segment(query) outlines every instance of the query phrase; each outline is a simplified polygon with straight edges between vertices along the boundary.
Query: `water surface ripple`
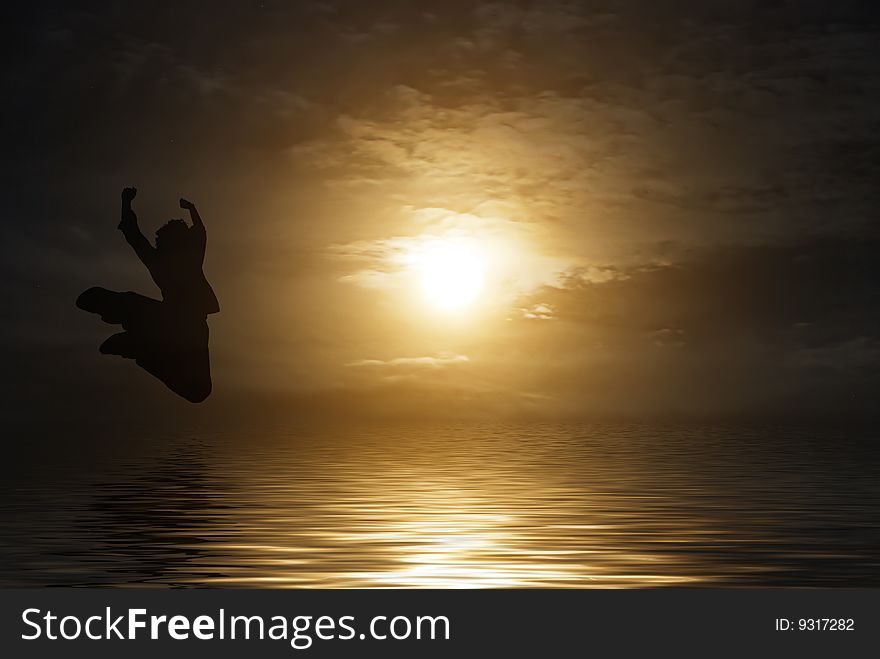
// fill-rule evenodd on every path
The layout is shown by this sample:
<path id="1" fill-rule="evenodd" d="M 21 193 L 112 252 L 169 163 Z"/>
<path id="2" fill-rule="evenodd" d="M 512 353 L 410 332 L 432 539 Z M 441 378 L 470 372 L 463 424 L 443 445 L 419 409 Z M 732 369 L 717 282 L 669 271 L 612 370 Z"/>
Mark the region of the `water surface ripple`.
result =
<path id="1" fill-rule="evenodd" d="M 880 586 L 880 482 L 873 443 L 804 432 L 715 427 L 653 427 L 636 425 L 497 425 L 346 430 L 275 430 L 248 437 L 234 431 L 156 439 L 148 452 L 118 452 L 88 468 L 73 468 L 69 463 L 29 465 L 24 475 L 5 479 L 0 515 L 3 527 L 0 578 L 5 586 L 64 585 L 278 587 L 584 587 L 801 585 Z"/>

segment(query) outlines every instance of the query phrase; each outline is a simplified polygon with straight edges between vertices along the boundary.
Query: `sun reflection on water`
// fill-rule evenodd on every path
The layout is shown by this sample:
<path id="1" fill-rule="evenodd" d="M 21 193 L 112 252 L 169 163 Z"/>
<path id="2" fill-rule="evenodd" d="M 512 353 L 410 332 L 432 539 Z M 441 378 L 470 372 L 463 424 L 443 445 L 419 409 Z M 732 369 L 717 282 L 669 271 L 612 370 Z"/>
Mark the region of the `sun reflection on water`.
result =
<path id="1" fill-rule="evenodd" d="M 670 569 L 676 558 L 659 554 L 649 556 L 627 549 L 620 531 L 626 528 L 603 515 L 603 523 L 558 523 L 582 519 L 589 502 L 583 489 L 560 486 L 557 475 L 526 455 L 518 458 L 515 465 L 478 455 L 492 447 L 462 447 L 455 437 L 431 438 L 429 447 L 412 440 L 397 443 L 391 450 L 380 441 L 362 442 L 346 460 L 330 459 L 321 480 L 280 479 L 275 465 L 253 459 L 251 469 L 242 474 L 239 493 L 246 498 L 231 508 L 224 529 L 235 529 L 235 539 L 226 542 L 222 533 L 197 549 L 226 557 L 221 576 L 194 575 L 192 582 L 228 585 L 252 585 L 392 588 L 597 587 L 687 583 L 697 579 Z M 237 537 L 249 536 L 260 543 L 242 544 Z M 534 459 L 541 450 L 534 447 L 527 452 Z M 318 453 L 333 453 L 328 446 L 318 449 Z M 646 565 L 657 569 L 656 573 L 646 572 Z"/>

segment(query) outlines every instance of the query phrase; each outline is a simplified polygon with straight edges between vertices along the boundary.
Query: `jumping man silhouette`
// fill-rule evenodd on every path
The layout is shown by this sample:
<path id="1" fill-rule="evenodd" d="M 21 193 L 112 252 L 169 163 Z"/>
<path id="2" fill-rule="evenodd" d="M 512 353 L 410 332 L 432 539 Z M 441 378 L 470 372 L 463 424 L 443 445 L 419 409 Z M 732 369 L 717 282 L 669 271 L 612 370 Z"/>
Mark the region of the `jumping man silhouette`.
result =
<path id="1" fill-rule="evenodd" d="M 220 312 L 219 303 L 202 270 L 206 247 L 206 230 L 195 205 L 186 199 L 180 198 L 180 207 L 190 213 L 192 227 L 181 219 L 172 219 L 157 230 L 155 248 L 141 232 L 131 204 L 138 190 L 132 187 L 122 190 L 121 220 L 118 226 L 162 293 L 161 301 L 132 292 L 116 292 L 98 287 L 89 288 L 79 296 L 76 303 L 79 308 L 100 315 L 104 322 L 121 325 L 124 331 L 112 335 L 102 343 L 99 349 L 101 353 L 135 360 L 138 365 L 159 379 L 170 389 L 191 402 L 202 402 L 211 392 L 207 315 Z"/>

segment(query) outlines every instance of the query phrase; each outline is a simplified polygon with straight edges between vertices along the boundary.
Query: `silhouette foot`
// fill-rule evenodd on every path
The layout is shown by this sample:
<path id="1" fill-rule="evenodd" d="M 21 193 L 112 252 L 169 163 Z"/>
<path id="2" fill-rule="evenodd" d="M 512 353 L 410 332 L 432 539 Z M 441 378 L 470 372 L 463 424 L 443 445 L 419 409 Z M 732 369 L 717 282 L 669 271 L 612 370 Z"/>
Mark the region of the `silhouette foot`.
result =
<path id="1" fill-rule="evenodd" d="M 85 291 L 77 298 L 76 303 L 77 307 L 88 312 L 100 314 L 103 321 L 112 324 L 119 324 L 122 318 L 118 318 L 109 310 L 113 308 L 114 292 L 100 287 L 92 287 Z"/>
<path id="2" fill-rule="evenodd" d="M 134 346 L 130 335 L 126 332 L 121 332 L 111 336 L 102 343 L 98 350 L 103 354 L 115 355 L 130 359 L 135 357 Z"/>

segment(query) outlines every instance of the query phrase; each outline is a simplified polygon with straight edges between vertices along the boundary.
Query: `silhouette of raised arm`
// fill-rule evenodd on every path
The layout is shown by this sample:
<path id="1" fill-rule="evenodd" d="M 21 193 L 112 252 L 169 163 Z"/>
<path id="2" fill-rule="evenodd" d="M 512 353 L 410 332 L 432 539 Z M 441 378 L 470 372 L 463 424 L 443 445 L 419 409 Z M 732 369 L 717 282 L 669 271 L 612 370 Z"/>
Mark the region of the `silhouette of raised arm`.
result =
<path id="1" fill-rule="evenodd" d="M 179 204 L 182 209 L 188 210 L 194 227 L 204 231 L 205 229 L 203 222 L 194 203 L 184 198 L 180 198 Z"/>
<path id="2" fill-rule="evenodd" d="M 137 217 L 132 208 L 131 204 L 137 193 L 137 189 L 133 187 L 128 187 L 123 189 L 121 196 L 122 201 L 121 210 L 121 219 L 118 226 L 129 244 L 143 263 L 149 267 L 155 256 L 155 249 L 141 232 L 137 222 Z"/>
<path id="3" fill-rule="evenodd" d="M 189 211 L 190 216 L 192 223 L 191 229 L 195 231 L 198 238 L 198 245 L 201 251 L 203 258 L 206 247 L 206 228 L 194 203 L 184 198 L 180 198 L 179 203 L 181 208 Z"/>

